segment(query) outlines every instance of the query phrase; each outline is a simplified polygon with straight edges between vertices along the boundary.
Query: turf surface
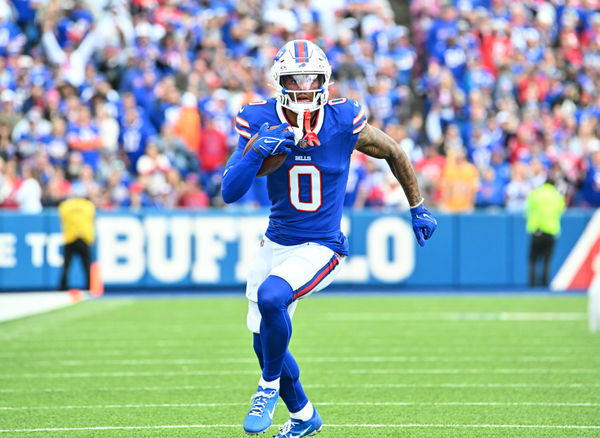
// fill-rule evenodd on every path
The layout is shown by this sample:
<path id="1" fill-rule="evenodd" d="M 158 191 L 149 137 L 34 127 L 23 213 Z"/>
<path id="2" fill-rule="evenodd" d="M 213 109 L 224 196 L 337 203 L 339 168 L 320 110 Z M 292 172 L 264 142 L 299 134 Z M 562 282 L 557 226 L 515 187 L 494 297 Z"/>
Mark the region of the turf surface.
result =
<path id="1" fill-rule="evenodd" d="M 305 388 L 326 424 L 320 437 L 600 437 L 600 337 L 587 333 L 585 296 L 329 296 L 325 293 L 301 302 L 295 316 L 291 349 L 300 363 Z M 0 437 L 244 437 L 241 424 L 260 374 L 245 324 L 246 301 L 241 298 L 184 298 L 176 299 L 103 299 L 40 315 L 0 324 Z M 288 419 L 284 403 L 279 403 L 274 422 L 278 426 Z M 266 436 L 277 433 L 274 425 Z"/>

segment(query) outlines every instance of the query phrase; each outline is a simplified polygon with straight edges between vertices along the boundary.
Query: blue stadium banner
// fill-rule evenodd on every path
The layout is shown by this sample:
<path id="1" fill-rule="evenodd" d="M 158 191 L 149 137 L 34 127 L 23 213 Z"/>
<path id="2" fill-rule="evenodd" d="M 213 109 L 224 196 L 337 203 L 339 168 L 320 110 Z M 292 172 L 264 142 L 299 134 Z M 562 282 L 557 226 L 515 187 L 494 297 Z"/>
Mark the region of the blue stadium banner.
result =
<path id="1" fill-rule="evenodd" d="M 349 211 L 344 215 L 342 227 L 349 239 L 351 252 L 335 284 L 371 287 L 523 287 L 527 281 L 526 271 L 528 240 L 523 216 L 499 213 L 475 213 L 467 215 L 437 215 L 439 226 L 434 237 L 422 249 L 415 242 L 408 213 Z M 211 210 L 199 212 L 181 211 L 144 210 L 138 211 L 100 212 L 96 220 L 98 238 L 94 249 L 95 257 L 100 264 L 106 290 L 205 289 L 220 287 L 242 288 L 248 267 L 257 249 L 268 221 L 266 211 Z M 62 238 L 56 210 L 49 210 L 39 215 L 0 212 L 0 291 L 27 290 L 53 290 L 57 288 L 62 266 Z M 584 211 L 568 211 L 563 218 L 563 229 L 552 263 L 552 274 L 557 272 L 575 245 L 593 213 Z M 72 287 L 83 287 L 81 267 L 78 261 L 73 263 L 69 277 Z"/>

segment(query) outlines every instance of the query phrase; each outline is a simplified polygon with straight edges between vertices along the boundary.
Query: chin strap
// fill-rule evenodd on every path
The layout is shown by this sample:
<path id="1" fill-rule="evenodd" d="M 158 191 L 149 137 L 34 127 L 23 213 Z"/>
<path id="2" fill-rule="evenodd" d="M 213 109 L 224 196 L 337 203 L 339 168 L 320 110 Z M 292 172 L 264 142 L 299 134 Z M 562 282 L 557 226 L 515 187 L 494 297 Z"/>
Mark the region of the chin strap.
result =
<path id="1" fill-rule="evenodd" d="M 304 127 L 306 134 L 304 138 L 309 146 L 316 146 L 314 145 L 320 146 L 320 142 L 318 138 L 316 133 L 311 129 L 311 115 L 309 110 L 305 108 L 304 113 Z"/>

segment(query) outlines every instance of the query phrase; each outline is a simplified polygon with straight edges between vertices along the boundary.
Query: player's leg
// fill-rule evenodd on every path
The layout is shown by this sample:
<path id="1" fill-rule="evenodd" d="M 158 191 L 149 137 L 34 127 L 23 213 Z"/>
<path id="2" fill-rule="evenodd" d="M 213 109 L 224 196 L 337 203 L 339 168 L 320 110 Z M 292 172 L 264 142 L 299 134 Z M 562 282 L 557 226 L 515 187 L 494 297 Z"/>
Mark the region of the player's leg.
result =
<path id="1" fill-rule="evenodd" d="M 262 376 L 265 381 L 273 381 L 280 378 L 283 362 L 292 333 L 291 319 L 287 310 L 293 299 L 293 291 L 290 285 L 280 277 L 270 276 L 260 285 L 258 292 L 258 306 L 262 317 L 260 325 L 260 339 L 262 344 L 264 365 Z"/>
<path id="2" fill-rule="evenodd" d="M 276 400 L 271 397 L 278 388 L 284 397 L 284 401 L 288 399 L 287 394 L 292 394 L 300 400 L 304 393 L 297 380 L 298 376 L 288 376 L 286 373 L 294 367 L 286 364 L 289 359 L 286 353 L 280 379 L 275 382 L 265 382 L 261 375 L 257 392 L 252 399 L 252 406 L 246 417 L 244 424 L 245 431 L 252 433 L 259 428 L 256 423 L 261 423 L 265 429 L 269 427 L 272 421 L 267 412 L 267 405 L 273 407 Z M 260 328 L 262 320 L 258 305 L 255 301 L 249 300 L 249 306 L 247 318 L 247 324 L 250 331 L 253 332 L 253 346 L 262 370 L 264 367 L 264 349 L 260 339 Z M 290 318 L 292 317 L 298 302 L 293 302 L 287 309 Z M 267 387 L 272 385 L 272 389 Z"/>
<path id="3" fill-rule="evenodd" d="M 296 361 L 288 349 L 284 358 L 280 380 L 280 395 L 286 404 L 291 418 L 281 429 L 280 436 L 285 436 L 296 431 L 303 431 L 307 434 L 313 434 L 319 432 L 322 427 L 322 421 L 318 413 L 307 398 L 299 379 L 300 371 Z M 254 333 L 254 349 L 262 369 L 264 365 L 263 356 L 263 349 L 259 334 Z M 309 436 L 300 434 L 295 436 Z"/>
<path id="4" fill-rule="evenodd" d="M 293 287 L 293 300 L 292 304 L 296 304 L 298 300 L 327 287 L 337 275 L 340 269 L 342 257 L 322 245 L 314 244 L 310 244 L 297 248 L 287 260 L 273 269 L 271 274 L 283 276 Z M 282 438 L 311 436 L 321 431 L 323 424 L 322 420 L 317 410 L 303 393 L 299 394 L 294 393 L 294 388 L 302 388 L 299 379 L 299 368 L 289 350 L 286 354 L 281 375 L 281 396 L 290 411 L 290 419 L 282 427 L 277 437 Z M 284 391 L 283 384 L 284 376 L 290 379 L 288 390 Z"/>
<path id="5" fill-rule="evenodd" d="M 283 363 L 291 335 L 291 319 L 288 313 L 288 307 L 293 299 L 293 293 L 290 285 L 280 277 L 268 276 L 258 288 L 257 297 L 257 304 L 261 315 L 259 339 L 260 339 L 262 372 L 257 391 L 253 399 L 251 408 L 244 423 L 244 429 L 249 433 L 258 433 L 267 429 L 272 423 L 273 414 L 279 397 L 281 372 L 283 367 Z M 254 343 L 256 351 L 256 339 Z"/>
<path id="6" fill-rule="evenodd" d="M 299 378 L 300 373 L 298 365 L 288 349 L 284 358 L 280 381 L 280 396 L 284 401 L 289 411 L 293 413 L 301 411 L 309 402 L 301 384 Z M 254 350 L 258 358 L 261 369 L 264 367 L 263 354 L 263 349 L 259 334 L 254 333 Z"/>
<path id="7" fill-rule="evenodd" d="M 254 333 L 254 348 L 262 370 L 264 366 L 264 355 L 259 333 L 262 319 L 258 305 L 258 290 L 267 278 L 273 264 L 273 243 L 267 240 L 263 240 L 256 256 L 248 272 L 248 279 L 246 289 L 246 295 L 249 301 L 249 307 L 247 317 L 247 324 L 250 331 Z M 251 399 L 251 406 L 245 418 L 243 425 L 245 431 L 250 434 L 261 433 L 271 426 L 273 412 L 279 398 L 279 380 L 269 382 L 265 382 L 261 372 L 261 376 L 256 392 Z"/>

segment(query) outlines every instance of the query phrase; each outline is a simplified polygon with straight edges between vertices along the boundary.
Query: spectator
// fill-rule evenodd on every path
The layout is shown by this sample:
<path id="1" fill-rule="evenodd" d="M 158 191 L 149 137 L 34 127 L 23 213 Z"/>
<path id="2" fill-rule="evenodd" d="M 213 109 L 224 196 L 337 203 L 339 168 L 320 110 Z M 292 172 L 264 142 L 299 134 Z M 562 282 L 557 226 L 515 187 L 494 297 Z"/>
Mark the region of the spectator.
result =
<path id="1" fill-rule="evenodd" d="M 419 185 L 422 189 L 425 200 L 428 204 L 438 206 L 441 201 L 442 192 L 441 189 L 441 180 L 446 160 L 444 156 L 439 153 L 438 149 L 434 146 L 429 146 L 425 148 L 424 157 L 415 163 L 415 168 L 419 181 Z"/>
<path id="2" fill-rule="evenodd" d="M 17 162 L 14 158 L 5 162 L 3 166 L 3 177 L 0 181 L 0 206 L 4 209 L 17 209 L 19 205 L 17 198 L 17 194 L 22 182 L 18 175 L 18 167 Z"/>
<path id="3" fill-rule="evenodd" d="M 13 90 L 7 88 L 3 90 L 0 94 L 0 100 L 2 107 L 0 113 L 0 123 L 8 125 L 11 133 L 20 118 L 15 103 L 16 96 Z"/>
<path id="4" fill-rule="evenodd" d="M 147 189 L 149 194 L 154 197 L 158 195 L 165 190 L 165 185 L 167 184 L 167 180 L 166 176 L 171 168 L 171 164 L 166 156 L 159 151 L 157 144 L 150 140 L 147 144 L 145 154 L 140 157 L 136 165 L 138 175 L 147 177 L 148 181 Z"/>
<path id="5" fill-rule="evenodd" d="M 208 196 L 201 188 L 199 179 L 196 174 L 192 173 L 188 175 L 183 183 L 183 187 L 182 194 L 177 205 L 186 208 L 206 208 L 211 204 Z"/>
<path id="6" fill-rule="evenodd" d="M 42 205 L 41 201 L 42 197 L 42 189 L 40 183 L 39 171 L 37 169 L 30 166 L 25 166 L 23 169 L 23 180 L 15 195 L 15 199 L 19 206 L 19 211 L 24 213 L 35 214 L 42 212 Z"/>
<path id="7" fill-rule="evenodd" d="M 95 201 L 100 193 L 100 185 L 95 181 L 93 168 L 85 163 L 82 167 L 78 177 L 71 182 L 72 186 L 71 187 L 72 193 L 80 197 L 88 198 L 92 201 Z"/>
<path id="8" fill-rule="evenodd" d="M 80 105 L 77 111 L 76 120 L 72 121 L 67 130 L 67 141 L 70 150 L 77 150 L 81 153 L 84 163 L 90 166 L 94 170 L 98 170 L 100 163 L 100 150 L 102 146 L 102 138 L 98 127 L 92 118 L 90 108 L 85 105 Z"/>
<path id="9" fill-rule="evenodd" d="M 532 182 L 528 177 L 528 166 L 523 163 L 515 163 L 511 170 L 511 178 L 506 187 L 505 192 L 505 203 L 507 211 L 512 212 L 523 212 L 525 209 L 525 203 L 528 195 L 534 187 Z"/>
<path id="10" fill-rule="evenodd" d="M 449 152 L 443 171 L 441 179 L 441 184 L 442 190 L 440 208 L 450 213 L 467 212 L 473 212 L 475 205 L 475 198 L 480 186 L 478 172 L 475 166 L 466 160 L 466 151 L 463 149 L 454 150 Z"/>
<path id="11" fill-rule="evenodd" d="M 173 122 L 172 127 L 173 132 L 182 140 L 190 152 L 197 154 L 200 146 L 201 134 L 201 121 L 198 109 L 196 96 L 188 92 L 182 96 L 181 102 L 181 106 Z"/>
<path id="12" fill-rule="evenodd" d="M 205 187 L 208 194 L 212 197 L 216 196 L 219 190 L 222 171 L 229 156 L 229 150 L 226 133 L 222 131 L 216 120 L 208 115 L 205 126 L 202 130 L 200 145 L 198 152 L 198 158 L 201 171 L 200 183 Z"/>
<path id="13" fill-rule="evenodd" d="M 118 140 L 119 140 L 120 128 L 118 123 L 111 113 L 111 107 L 105 102 L 100 102 L 95 107 L 96 118 L 101 140 L 101 144 L 102 150 L 112 154 L 116 153 L 119 145 Z"/>
<path id="14" fill-rule="evenodd" d="M 45 136 L 41 140 L 45 147 L 45 149 L 49 156 L 51 163 L 57 166 L 64 167 L 67 162 L 69 148 L 65 139 L 66 135 L 66 122 L 61 118 L 57 118 L 52 121 L 52 129 L 50 135 Z"/>
<path id="15" fill-rule="evenodd" d="M 54 33 L 55 28 L 55 24 L 53 16 L 56 12 L 56 2 L 51 1 L 49 13 L 43 23 L 43 33 L 42 40 L 47 57 L 59 68 L 60 75 L 57 79 L 61 79 L 77 88 L 83 84 L 85 76 L 85 68 L 97 47 L 98 41 L 93 29 L 93 24 L 90 32 L 80 41 L 78 36 L 75 41 L 71 39 L 65 40 L 62 47 L 59 44 Z"/>
<path id="16" fill-rule="evenodd" d="M 71 183 L 67 181 L 64 175 L 64 169 L 60 166 L 53 166 L 53 172 L 45 188 L 42 199 L 43 206 L 52 207 L 57 207 L 59 203 L 67 199 L 71 192 Z"/>
<path id="17" fill-rule="evenodd" d="M 128 207 L 133 210 L 137 210 L 141 208 L 152 207 L 156 206 L 154 202 L 151 199 L 142 183 L 135 181 L 130 184 L 129 189 L 129 196 L 125 199 L 121 205 L 124 207 Z"/>
<path id="18" fill-rule="evenodd" d="M 476 207 L 481 208 L 499 208 L 504 206 L 504 185 L 501 179 L 497 177 L 495 170 L 491 167 L 486 167 L 481 172 L 481 178 L 479 190 L 477 191 L 475 203 Z"/>
<path id="19" fill-rule="evenodd" d="M 586 171 L 582 189 L 583 195 L 583 199 L 586 205 L 591 207 L 598 208 L 600 207 L 600 147 L 592 151 L 592 152 L 588 161 L 587 171 Z"/>
<path id="20" fill-rule="evenodd" d="M 138 159 L 145 153 L 146 145 L 149 140 L 154 134 L 154 130 L 151 125 L 144 121 L 136 107 L 130 107 L 125 110 L 124 118 L 120 132 L 119 142 L 127 158 L 128 164 L 128 169 L 135 174 Z"/>

